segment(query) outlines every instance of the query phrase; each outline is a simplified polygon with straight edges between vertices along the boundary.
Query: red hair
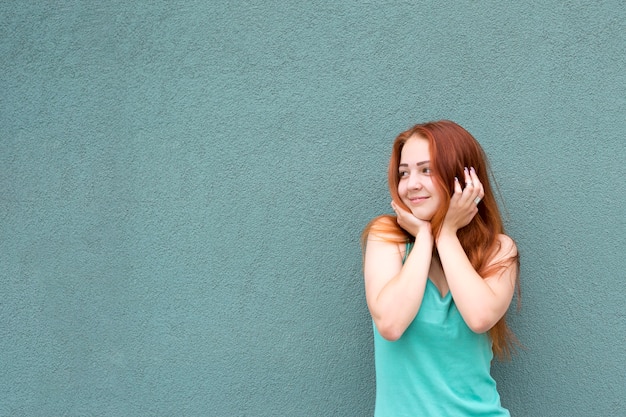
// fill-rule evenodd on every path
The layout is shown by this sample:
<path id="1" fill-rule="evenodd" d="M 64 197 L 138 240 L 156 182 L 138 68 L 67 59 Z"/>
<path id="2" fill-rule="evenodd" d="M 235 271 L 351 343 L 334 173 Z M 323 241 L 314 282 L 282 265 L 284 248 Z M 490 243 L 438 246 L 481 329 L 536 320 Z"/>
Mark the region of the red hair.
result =
<path id="1" fill-rule="evenodd" d="M 499 249 L 498 235 L 504 233 L 502 218 L 489 180 L 489 167 L 487 158 L 481 146 L 469 132 L 454 122 L 444 120 L 416 125 L 397 136 L 394 142 L 388 170 L 388 182 L 392 200 L 406 210 L 410 211 L 402 202 L 398 193 L 400 156 L 404 145 L 410 138 L 416 136 L 428 140 L 433 181 L 442 198 L 442 203 L 435 213 L 431 221 L 431 227 L 434 236 L 438 236 L 454 190 L 454 177 L 464 180 L 464 167 L 474 167 L 484 188 L 484 196 L 478 207 L 478 213 L 468 225 L 458 230 L 457 236 L 472 265 L 482 277 L 514 265 L 519 268 L 519 255 L 516 254 L 496 264 L 489 264 Z M 414 238 L 397 224 L 395 216 L 385 215 L 376 218 L 369 223 L 362 234 L 363 246 L 369 233 L 373 231 L 391 241 L 397 243 L 412 242 Z M 503 316 L 489 332 L 493 345 L 494 354 L 501 358 L 509 356 L 516 341 Z"/>

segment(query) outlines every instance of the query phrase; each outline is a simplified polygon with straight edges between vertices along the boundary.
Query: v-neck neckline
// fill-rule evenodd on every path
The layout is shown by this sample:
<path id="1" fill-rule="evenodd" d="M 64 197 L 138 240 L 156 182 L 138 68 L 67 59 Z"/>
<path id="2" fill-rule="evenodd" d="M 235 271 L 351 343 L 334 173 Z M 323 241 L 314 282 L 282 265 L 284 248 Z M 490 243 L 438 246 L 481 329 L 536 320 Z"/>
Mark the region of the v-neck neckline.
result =
<path id="1" fill-rule="evenodd" d="M 448 291 L 444 294 L 442 294 L 442 293 L 438 286 L 433 282 L 429 276 L 427 279 L 427 280 L 433 287 L 437 294 L 441 300 L 445 300 L 450 295 L 450 291 L 448 288 Z"/>

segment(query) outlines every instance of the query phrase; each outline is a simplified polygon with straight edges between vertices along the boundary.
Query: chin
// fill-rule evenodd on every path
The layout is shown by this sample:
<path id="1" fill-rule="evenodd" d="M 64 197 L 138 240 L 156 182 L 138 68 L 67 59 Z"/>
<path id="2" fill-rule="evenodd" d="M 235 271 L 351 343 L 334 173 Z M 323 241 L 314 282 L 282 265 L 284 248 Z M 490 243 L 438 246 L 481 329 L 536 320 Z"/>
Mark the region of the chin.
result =
<path id="1" fill-rule="evenodd" d="M 432 219 L 434 215 L 435 214 L 425 214 L 422 212 L 416 211 L 411 213 L 418 219 L 424 221 L 430 222 Z"/>

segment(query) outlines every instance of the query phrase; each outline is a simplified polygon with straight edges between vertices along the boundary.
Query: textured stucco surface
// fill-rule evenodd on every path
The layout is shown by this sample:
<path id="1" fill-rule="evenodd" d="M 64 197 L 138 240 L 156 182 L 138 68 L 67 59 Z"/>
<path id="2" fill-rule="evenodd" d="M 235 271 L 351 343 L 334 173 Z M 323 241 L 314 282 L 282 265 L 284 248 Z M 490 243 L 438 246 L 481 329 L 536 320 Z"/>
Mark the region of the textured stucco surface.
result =
<path id="1" fill-rule="evenodd" d="M 390 143 L 398 132 L 419 121 L 448 118 L 463 124 L 480 140 L 490 157 L 506 207 L 508 232 L 517 240 L 522 256 L 522 309 L 511 314 L 511 324 L 526 348 L 510 362 L 493 366 L 504 403 L 515 416 L 618 416 L 626 411 L 625 282 L 626 7 L 622 1 L 426 2 L 164 1 L 78 1 L 3 2 L 0 14 L 0 407 L 0 416 L 102 415 L 275 416 L 366 416 L 372 414 L 374 389 L 371 326 L 363 296 L 358 235 L 368 220 L 389 210 L 385 174 Z"/>

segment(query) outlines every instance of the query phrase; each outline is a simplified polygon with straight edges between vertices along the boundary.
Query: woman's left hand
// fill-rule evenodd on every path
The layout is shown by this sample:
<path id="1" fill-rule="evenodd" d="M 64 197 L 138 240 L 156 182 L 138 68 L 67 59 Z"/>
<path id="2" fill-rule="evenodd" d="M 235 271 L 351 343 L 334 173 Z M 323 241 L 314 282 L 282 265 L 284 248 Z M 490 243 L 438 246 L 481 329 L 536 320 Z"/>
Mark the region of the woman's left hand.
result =
<path id="1" fill-rule="evenodd" d="M 451 198 L 450 204 L 442 225 L 442 230 L 447 230 L 456 233 L 456 231 L 468 225 L 478 212 L 478 205 L 484 196 L 484 188 L 477 175 L 474 168 L 465 168 L 464 174 L 465 188 L 462 189 L 458 178 L 455 177 L 454 192 Z"/>

